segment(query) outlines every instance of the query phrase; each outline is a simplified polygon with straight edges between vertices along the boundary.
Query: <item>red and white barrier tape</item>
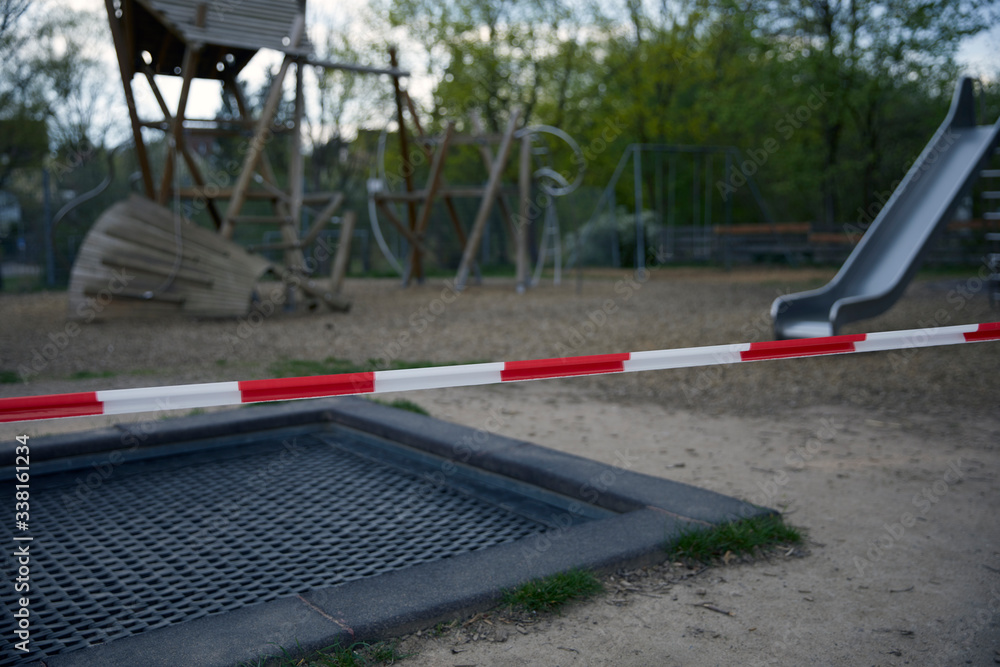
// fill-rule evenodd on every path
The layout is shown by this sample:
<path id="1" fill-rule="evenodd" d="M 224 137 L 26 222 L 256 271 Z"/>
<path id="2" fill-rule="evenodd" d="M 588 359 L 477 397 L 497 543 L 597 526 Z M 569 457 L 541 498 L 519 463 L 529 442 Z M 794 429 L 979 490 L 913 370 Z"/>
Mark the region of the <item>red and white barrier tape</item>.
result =
<path id="1" fill-rule="evenodd" d="M 750 343 L 561 358 L 352 373 L 334 375 L 153 387 L 0 399 L 0 422 L 211 407 L 248 403 L 357 394 L 393 392 L 600 374 L 718 365 L 754 361 L 951 345 L 1000 339 L 999 322 L 923 329 L 768 342 Z"/>

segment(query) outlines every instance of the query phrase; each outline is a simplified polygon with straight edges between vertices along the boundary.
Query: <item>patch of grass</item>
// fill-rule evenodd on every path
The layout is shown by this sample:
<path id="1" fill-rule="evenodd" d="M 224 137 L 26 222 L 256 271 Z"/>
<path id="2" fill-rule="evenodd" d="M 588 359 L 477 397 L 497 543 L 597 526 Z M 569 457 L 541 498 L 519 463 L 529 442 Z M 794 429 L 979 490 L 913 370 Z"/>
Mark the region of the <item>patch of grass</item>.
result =
<path id="1" fill-rule="evenodd" d="M 377 370 L 392 370 L 409 369 L 466 364 L 485 363 L 477 360 L 471 361 L 436 363 L 428 361 L 408 361 L 395 359 L 390 361 L 387 365 L 376 359 L 369 359 L 363 364 L 358 364 L 349 360 L 332 357 L 328 357 L 323 360 L 310 360 L 292 359 L 280 360 L 270 365 L 269 370 L 275 377 L 293 377 L 350 373 L 369 372 Z"/>
<path id="2" fill-rule="evenodd" d="M 268 368 L 276 377 L 293 377 L 319 375 L 328 375 L 348 373 L 366 372 L 372 369 L 347 360 L 333 357 L 328 357 L 321 361 L 314 360 L 288 359 L 275 362 Z"/>
<path id="3" fill-rule="evenodd" d="M 71 374 L 70 379 L 77 380 L 93 379 L 110 378 L 115 376 L 115 373 L 111 371 L 94 372 L 90 371 L 78 371 Z"/>
<path id="4" fill-rule="evenodd" d="M 603 591 L 603 585 L 598 577 L 588 570 L 573 569 L 565 572 L 528 582 L 513 590 L 504 591 L 502 600 L 504 604 L 522 608 L 528 611 L 556 611 L 572 600 L 584 599 Z"/>
<path id="5" fill-rule="evenodd" d="M 275 667 L 370 667 L 394 664 L 412 655 L 400 653 L 397 639 L 392 641 L 371 643 L 363 642 L 356 642 L 348 646 L 335 645 L 320 650 L 300 658 L 293 657 L 287 650 L 282 649 L 283 656 L 277 658 L 276 663 L 273 659 L 256 663 L 271 665 Z M 239 667 L 249 667 L 250 663 L 245 663 Z"/>
<path id="6" fill-rule="evenodd" d="M 668 550 L 675 559 L 707 563 L 725 557 L 727 553 L 734 555 L 752 555 L 766 549 L 783 545 L 800 544 L 803 540 L 803 535 L 799 530 L 785 524 L 780 516 L 770 515 L 728 523 L 710 528 L 693 528 L 682 531 L 669 542 Z"/>
<path id="7" fill-rule="evenodd" d="M 443 622 L 439 622 L 434 628 L 432 632 L 432 636 L 439 637 L 445 635 L 448 631 L 454 628 L 458 625 L 459 621 L 457 620 L 453 620 L 447 623 Z"/>
<path id="8" fill-rule="evenodd" d="M 38 292 L 46 290 L 46 286 L 42 277 L 38 276 L 5 276 L 3 279 L 3 291 L 12 294 L 20 294 Z"/>
<path id="9" fill-rule="evenodd" d="M 19 383 L 21 380 L 17 373 L 13 371 L 4 370 L 0 370 L 0 384 L 12 384 Z"/>
<path id="10" fill-rule="evenodd" d="M 377 399 L 368 399 L 373 402 L 394 408 L 408 411 L 425 416 L 430 416 L 430 413 L 417 404 L 406 399 L 396 399 L 390 402 Z"/>

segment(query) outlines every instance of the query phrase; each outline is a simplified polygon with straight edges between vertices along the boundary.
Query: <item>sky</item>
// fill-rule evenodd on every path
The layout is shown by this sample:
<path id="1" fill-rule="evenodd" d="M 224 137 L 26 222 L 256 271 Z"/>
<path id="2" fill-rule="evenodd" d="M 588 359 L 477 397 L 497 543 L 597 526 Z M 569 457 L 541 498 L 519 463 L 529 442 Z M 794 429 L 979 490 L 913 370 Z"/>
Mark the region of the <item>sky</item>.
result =
<path id="1" fill-rule="evenodd" d="M 1000 72 L 1000 61 L 996 56 L 1000 51 L 1000 24 L 990 30 L 965 41 L 960 48 L 957 58 L 966 75 L 991 79 Z M 392 36 L 400 46 L 400 54 L 413 73 L 407 85 L 410 92 L 417 100 L 428 101 L 435 81 L 425 73 L 425 62 L 413 62 L 420 47 L 411 43 L 408 49 L 406 34 L 400 32 Z M 363 17 L 370 0 L 312 0 L 308 4 L 310 12 L 322 12 L 328 15 L 333 14 L 347 25 L 364 25 Z M 194 118 L 212 118 L 219 105 L 219 85 L 210 82 L 196 81 L 193 86 L 188 116 Z M 280 60 L 280 55 L 262 50 L 244 71 L 244 75 L 255 89 L 264 79 L 264 72 Z M 144 85 L 136 85 L 136 92 L 141 111 L 148 117 L 159 117 L 155 101 Z M 158 77 L 158 83 L 169 101 L 176 101 L 180 88 L 180 80 L 176 77 Z M 104 12 L 105 0 L 62 0 L 65 4 L 75 9 Z M 117 69 L 113 50 L 103 56 L 113 70 Z"/>

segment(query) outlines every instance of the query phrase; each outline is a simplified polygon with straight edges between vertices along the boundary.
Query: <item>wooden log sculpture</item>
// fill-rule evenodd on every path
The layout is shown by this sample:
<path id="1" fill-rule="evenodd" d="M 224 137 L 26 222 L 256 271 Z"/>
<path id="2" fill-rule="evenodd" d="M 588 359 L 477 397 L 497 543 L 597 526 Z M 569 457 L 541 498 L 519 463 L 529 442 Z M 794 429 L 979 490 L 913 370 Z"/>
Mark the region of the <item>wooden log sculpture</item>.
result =
<path id="1" fill-rule="evenodd" d="M 351 303 L 337 293 L 339 286 L 328 281 L 303 278 L 283 266 L 248 252 L 238 245 L 140 196 L 134 196 L 104 212 L 85 237 L 72 271 L 69 289 L 70 316 L 78 319 L 154 317 L 181 315 L 196 317 L 239 317 L 249 313 L 258 283 L 267 273 L 301 290 L 309 297 L 335 310 L 347 311 Z M 343 272 L 345 250 L 338 249 L 339 266 L 334 273 Z"/>

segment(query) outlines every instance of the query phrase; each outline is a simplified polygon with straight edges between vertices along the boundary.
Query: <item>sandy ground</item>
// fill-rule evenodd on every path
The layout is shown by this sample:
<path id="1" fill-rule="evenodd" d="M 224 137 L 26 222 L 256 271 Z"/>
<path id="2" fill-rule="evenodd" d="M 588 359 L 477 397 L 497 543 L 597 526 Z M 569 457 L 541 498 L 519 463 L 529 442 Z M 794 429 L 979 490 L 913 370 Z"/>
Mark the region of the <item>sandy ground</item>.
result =
<path id="1" fill-rule="evenodd" d="M 490 615 L 441 633 L 423 632 L 403 641 L 411 665 L 719 665 L 742 664 L 931 665 L 994 664 L 1000 660 L 1000 485 L 1000 343 L 946 348 L 541 382 L 406 394 L 436 417 L 479 428 L 500 414 L 503 434 L 607 462 L 624 452 L 642 472 L 693 484 L 783 510 L 789 522 L 809 532 L 803 553 L 779 553 L 753 563 L 733 563 L 700 572 L 674 565 L 618 575 L 608 582 L 608 593 L 551 617 L 530 619 Z M 403 291 L 390 281 L 354 281 L 345 290 L 356 300 L 352 314 L 259 315 L 240 321 L 95 323 L 68 330 L 63 295 L 0 296 L 0 369 L 25 375 L 28 382 L 0 384 L 0 396 L 265 377 L 280 359 L 348 358 L 354 361 L 479 361 L 637 350 L 770 339 L 769 303 L 775 296 L 824 283 L 830 271 L 713 271 L 688 269 L 656 271 L 649 281 L 637 282 L 625 273 L 588 277 L 580 287 L 545 285 L 521 297 L 499 280 L 454 296 L 442 281 Z M 970 269 L 969 275 L 919 280 L 891 313 L 851 328 L 851 332 L 999 320 Z M 0 441 L 109 423 L 108 417 L 1 426 Z M 732 614 L 726 615 L 698 606 L 706 601 Z"/>

